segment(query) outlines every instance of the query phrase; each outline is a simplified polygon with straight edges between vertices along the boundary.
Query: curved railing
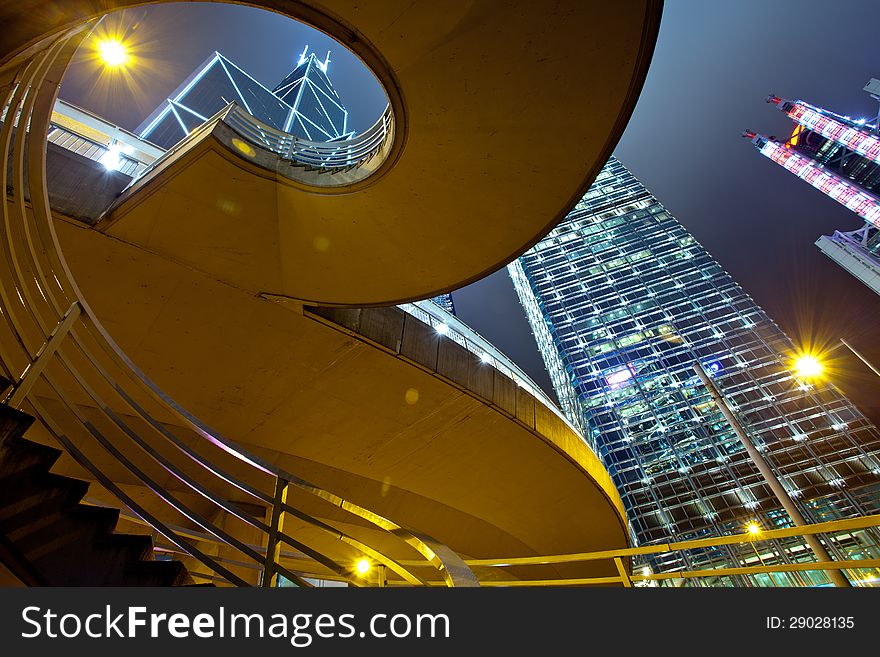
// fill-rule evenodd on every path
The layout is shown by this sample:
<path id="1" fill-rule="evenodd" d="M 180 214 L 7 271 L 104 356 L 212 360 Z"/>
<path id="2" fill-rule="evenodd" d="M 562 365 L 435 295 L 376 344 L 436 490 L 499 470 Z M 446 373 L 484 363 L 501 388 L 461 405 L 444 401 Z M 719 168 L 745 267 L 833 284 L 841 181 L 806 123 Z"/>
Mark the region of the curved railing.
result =
<path id="1" fill-rule="evenodd" d="M 430 300 L 425 300 L 398 305 L 400 309 L 432 327 L 439 333 L 445 335 L 477 356 L 484 362 L 492 365 L 528 392 L 558 417 L 593 451 L 592 446 L 584 439 L 582 433 L 565 415 L 546 393 L 516 364 L 481 335 L 458 318 Z"/>
<path id="2" fill-rule="evenodd" d="M 288 568 L 290 552 L 311 564 L 306 572 L 341 578 L 360 586 L 367 583 L 355 573 L 355 560 L 366 556 L 399 582 L 418 586 L 433 578 L 415 574 L 419 568 L 433 570 L 450 586 L 477 584 L 465 563 L 446 547 L 285 471 L 206 426 L 167 396 L 131 362 L 98 321 L 75 282 L 59 246 L 46 191 L 46 140 L 59 82 L 88 25 L 69 32 L 16 68 L 0 70 L 0 106 L 10 108 L 30 130 L 17 129 L 7 120 L 0 131 L 0 186 L 13 192 L 2 200 L 3 233 L 0 238 L 0 372 L 13 383 L 3 402 L 33 413 L 42 426 L 101 487 L 95 500 L 123 507 L 164 538 L 166 550 L 184 556 L 190 571 L 208 580 L 237 585 L 275 585 L 279 574 L 300 585 L 309 585 L 296 569 Z M 418 566 L 406 566 L 388 553 L 416 555 Z M 30 194 L 31 208 L 25 205 L 25 186 Z M 198 563 L 210 572 L 197 573 Z"/>
<path id="3" fill-rule="evenodd" d="M 149 166 L 140 171 L 123 193 L 130 192 L 148 182 L 153 174 L 167 167 L 204 135 L 213 132 L 219 122 L 247 142 L 278 156 L 281 162 L 293 165 L 293 169 L 286 172 L 291 177 L 311 185 L 330 188 L 348 186 L 366 179 L 378 169 L 388 155 L 395 134 L 395 121 L 390 105 L 367 131 L 351 139 L 323 142 L 310 141 L 282 131 L 259 120 L 238 106 L 235 102 L 231 102 L 173 146 Z M 250 156 L 254 155 L 239 147 L 235 149 L 239 155 Z M 223 135 L 216 135 L 223 141 Z M 297 170 L 302 172 L 298 177 Z"/>
<path id="4" fill-rule="evenodd" d="M 350 139 L 322 142 L 307 140 L 277 129 L 257 119 L 233 102 L 222 115 L 222 120 L 240 135 L 251 142 L 288 160 L 300 164 L 328 170 L 358 166 L 363 164 L 379 152 L 386 141 L 393 136 L 394 124 L 394 115 L 389 104 L 382 114 L 370 128 Z"/>

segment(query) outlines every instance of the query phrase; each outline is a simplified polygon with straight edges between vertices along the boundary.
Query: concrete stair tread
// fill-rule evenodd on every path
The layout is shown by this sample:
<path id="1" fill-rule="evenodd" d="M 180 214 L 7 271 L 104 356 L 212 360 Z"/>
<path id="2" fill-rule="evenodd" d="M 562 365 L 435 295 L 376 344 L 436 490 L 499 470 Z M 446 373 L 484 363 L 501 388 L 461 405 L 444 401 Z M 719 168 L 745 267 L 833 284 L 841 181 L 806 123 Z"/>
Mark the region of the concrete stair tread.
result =
<path id="1" fill-rule="evenodd" d="M 27 440 L 23 435 L 34 419 L 21 412 L 0 404 L 0 507 L 0 536 L 4 549 L 0 554 L 10 561 L 6 566 L 28 583 L 67 586 L 171 586 L 192 585 L 192 580 L 181 561 L 153 561 L 153 541 L 150 535 L 115 533 L 120 510 L 80 503 L 90 487 L 88 482 L 52 473 L 50 469 L 63 454 L 61 450 Z"/>

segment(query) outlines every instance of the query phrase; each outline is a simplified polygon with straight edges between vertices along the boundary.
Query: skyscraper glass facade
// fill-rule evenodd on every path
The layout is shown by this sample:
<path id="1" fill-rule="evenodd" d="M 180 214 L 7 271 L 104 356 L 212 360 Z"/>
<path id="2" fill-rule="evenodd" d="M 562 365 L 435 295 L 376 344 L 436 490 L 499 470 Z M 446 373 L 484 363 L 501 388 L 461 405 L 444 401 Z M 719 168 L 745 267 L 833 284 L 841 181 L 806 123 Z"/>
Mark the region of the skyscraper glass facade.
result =
<path id="1" fill-rule="evenodd" d="M 291 110 L 285 122 L 284 130 L 313 141 L 327 141 L 352 136 L 347 127 L 348 113 L 327 75 L 329 56 L 321 63 L 313 53 L 308 54 L 304 51 L 296 68 L 275 87 L 273 93 L 290 106 Z"/>
<path id="2" fill-rule="evenodd" d="M 432 298 L 431 301 L 432 301 L 440 306 L 445 310 L 450 313 L 456 315 L 454 303 L 451 293 L 446 293 Z"/>
<path id="3" fill-rule="evenodd" d="M 800 100 L 789 100 L 771 95 L 767 100 L 795 122 L 793 132 L 785 142 L 747 131 L 743 135 L 749 137 L 762 154 L 838 202 L 865 220 L 864 227 L 855 231 L 836 231 L 830 236 L 821 236 L 815 243 L 823 252 L 875 292 L 880 295 L 880 186 L 880 136 L 878 128 L 865 120 L 840 115 Z M 872 79 L 864 88 L 880 101 L 880 80 Z"/>
<path id="4" fill-rule="evenodd" d="M 275 128 L 309 140 L 323 142 L 353 136 L 353 132 L 347 129 L 347 112 L 327 75 L 328 58 L 321 62 L 311 53 L 307 55 L 304 51 L 296 68 L 271 91 L 217 51 L 188 77 L 136 130 L 140 136 L 164 148 L 171 148 L 193 130 L 230 103 L 235 102 L 252 116 Z"/>
<path id="5" fill-rule="evenodd" d="M 580 427 L 611 475 L 625 504 L 635 542 L 646 544 L 741 532 L 752 521 L 769 530 L 791 524 L 693 369 L 694 361 L 703 365 L 748 430 L 752 440 L 812 522 L 880 511 L 880 432 L 831 385 L 798 380 L 790 370 L 795 349 L 789 338 L 623 165 L 612 158 L 579 204 L 556 229 L 508 268 L 565 413 Z M 750 548 L 722 547 L 683 557 L 654 559 L 654 570 L 751 565 L 757 555 Z M 770 552 L 757 558 L 778 562 L 809 560 L 811 556 L 800 540 L 773 543 Z M 830 546 L 838 558 L 875 549 L 876 539 L 868 532 Z M 790 584 L 822 582 L 821 575 L 787 575 Z M 768 579 L 720 580 L 720 584 L 770 584 Z"/>
<path id="6" fill-rule="evenodd" d="M 166 149 L 171 147 L 231 102 L 235 102 L 253 116 L 278 129 L 283 129 L 292 109 L 288 105 L 221 54 L 215 52 L 174 91 L 171 96 L 146 119 L 137 130 L 140 136 Z"/>

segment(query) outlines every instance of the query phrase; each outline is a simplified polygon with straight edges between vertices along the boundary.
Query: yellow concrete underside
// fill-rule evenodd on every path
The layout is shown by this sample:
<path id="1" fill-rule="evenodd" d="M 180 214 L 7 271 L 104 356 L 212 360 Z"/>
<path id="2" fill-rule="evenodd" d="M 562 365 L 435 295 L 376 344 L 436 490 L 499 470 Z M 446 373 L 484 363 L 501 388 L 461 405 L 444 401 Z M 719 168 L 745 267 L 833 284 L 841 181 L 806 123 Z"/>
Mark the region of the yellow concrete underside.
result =
<path id="1" fill-rule="evenodd" d="M 239 287 L 323 304 L 378 305 L 421 298 L 461 286 L 504 266 L 556 225 L 586 190 L 612 150 L 628 118 L 645 73 L 659 14 L 657 3 L 641 0 L 619 3 L 585 0 L 575 3 L 497 2 L 327 2 L 327 9 L 340 23 L 353 25 L 385 62 L 376 71 L 388 88 L 397 119 L 397 145 L 387 166 L 367 187 L 348 193 L 319 194 L 278 180 L 223 149 L 200 147 L 114 211 L 108 233 L 180 261 Z"/>
<path id="2" fill-rule="evenodd" d="M 560 553 L 624 547 L 627 543 L 621 502 L 605 470 L 577 436 L 560 423 L 546 436 L 446 381 L 384 351 L 301 314 L 209 278 L 200 273 L 76 224 L 57 220 L 59 238 L 87 300 L 125 352 L 164 390 L 202 421 L 299 476 L 403 524 L 417 528 L 470 557 L 487 557 Z M 601 573 L 608 568 L 590 564 L 555 568 L 572 576 Z M 167 477 L 163 484 L 180 486 Z"/>

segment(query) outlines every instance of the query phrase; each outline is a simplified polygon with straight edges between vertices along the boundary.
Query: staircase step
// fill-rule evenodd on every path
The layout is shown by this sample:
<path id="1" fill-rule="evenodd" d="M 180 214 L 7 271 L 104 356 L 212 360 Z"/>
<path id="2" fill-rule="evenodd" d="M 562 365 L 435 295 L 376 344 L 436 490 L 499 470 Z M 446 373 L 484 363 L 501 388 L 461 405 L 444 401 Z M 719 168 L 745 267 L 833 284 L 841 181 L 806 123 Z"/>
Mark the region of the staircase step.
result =
<path id="1" fill-rule="evenodd" d="M 71 479 L 53 474 L 39 471 L 28 477 L 29 472 L 25 471 L 12 476 L 0 478 L 0 499 L 4 500 L 0 508 L 0 527 L 4 532 L 12 534 L 33 523 L 42 523 L 65 512 L 76 508 L 88 489 L 87 482 Z"/>
<path id="2" fill-rule="evenodd" d="M 50 469 L 62 454 L 60 450 L 24 439 L 23 435 L 33 421 L 32 417 L 0 404 L 0 540 L 10 560 L 7 566 L 17 570 L 27 582 L 58 586 L 166 586 L 189 585 L 193 583 L 184 565 L 178 561 L 153 561 L 153 544 L 151 536 L 113 533 L 119 518 L 119 510 L 80 504 L 89 487 L 88 482 L 52 473 Z"/>
<path id="3" fill-rule="evenodd" d="M 0 404 L 0 445 L 12 438 L 19 438 L 23 436 L 34 420 L 31 416 L 10 407 L 4 404 Z"/>
<path id="4" fill-rule="evenodd" d="M 34 467 L 40 467 L 48 472 L 62 454 L 61 450 L 34 442 L 18 437 L 10 437 L 5 442 L 0 440 L 0 476 L 22 469 Z"/>
<path id="5" fill-rule="evenodd" d="M 137 562 L 131 565 L 127 574 L 128 586 L 192 586 L 194 583 L 183 563 L 176 560 L 164 561 L 145 561 Z"/>

